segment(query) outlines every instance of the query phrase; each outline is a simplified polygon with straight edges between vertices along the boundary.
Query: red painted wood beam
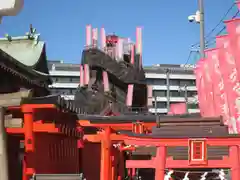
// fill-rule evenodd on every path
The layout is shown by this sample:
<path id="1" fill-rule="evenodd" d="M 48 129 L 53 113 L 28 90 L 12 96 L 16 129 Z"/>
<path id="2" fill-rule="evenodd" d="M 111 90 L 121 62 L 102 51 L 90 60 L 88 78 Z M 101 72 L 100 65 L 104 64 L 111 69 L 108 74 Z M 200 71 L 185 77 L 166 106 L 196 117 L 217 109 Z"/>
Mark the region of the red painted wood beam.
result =
<path id="1" fill-rule="evenodd" d="M 38 121 L 33 123 L 33 132 L 38 132 L 55 133 L 64 134 L 68 136 L 76 137 L 80 137 L 81 136 L 81 132 L 78 132 L 76 129 L 67 127 L 67 125 L 64 129 L 61 127 L 56 127 L 56 124 L 52 123 L 41 123 L 44 121 Z M 25 130 L 24 128 L 6 128 L 6 132 L 10 134 L 24 134 Z M 99 137 L 96 142 L 101 142 L 99 141 L 101 137 Z M 114 139 L 117 138 L 113 136 L 112 138 Z M 93 141 L 94 139 L 94 137 L 92 137 Z M 91 137 L 89 137 L 90 139 L 91 140 Z"/>
<path id="2" fill-rule="evenodd" d="M 116 130 L 132 130 L 132 128 L 133 124 L 131 123 L 127 123 L 121 124 L 123 123 L 115 124 L 110 124 L 112 123 L 106 124 L 91 124 L 91 122 L 87 120 L 78 120 L 79 125 L 83 126 L 84 127 L 93 127 L 102 128 L 111 127 L 111 129 Z M 153 126 L 156 126 L 156 123 L 142 123 L 142 125 L 143 125 L 145 129 L 150 130 L 151 130 Z"/>
<path id="3" fill-rule="evenodd" d="M 181 139 L 182 138 L 175 139 L 165 138 L 145 138 L 131 137 L 125 136 L 124 139 L 125 144 L 129 145 L 148 146 L 188 146 L 188 141 L 192 138 L 187 138 Z M 240 144 L 240 137 L 235 137 L 231 138 L 206 138 L 206 141 L 208 145 L 213 146 L 232 146 Z M 198 138 L 194 138 L 192 139 L 196 139 Z M 203 139 L 202 137 L 201 139 Z"/>
<path id="4" fill-rule="evenodd" d="M 170 158 L 167 158 L 165 168 L 169 169 L 180 168 L 194 168 L 192 169 L 201 168 L 230 168 L 231 166 L 231 164 L 229 158 L 225 158 L 222 160 L 208 160 L 208 164 L 206 165 L 189 165 L 189 161 L 187 160 L 174 160 Z M 126 168 L 154 168 L 158 166 L 159 164 L 159 162 L 154 159 L 150 160 L 126 160 Z"/>
<path id="5" fill-rule="evenodd" d="M 52 109 L 57 107 L 53 104 L 24 104 L 23 106 L 22 104 L 22 109 L 26 108 L 39 109 Z"/>
<path id="6" fill-rule="evenodd" d="M 6 132 L 9 134 L 24 134 L 24 129 L 22 128 L 6 128 Z"/>
<path id="7" fill-rule="evenodd" d="M 84 134 L 83 139 L 90 142 L 101 142 L 103 137 L 103 135 L 101 134 Z M 116 134 L 111 134 L 110 137 L 111 141 L 123 141 L 125 136 L 120 135 Z"/>
<path id="8" fill-rule="evenodd" d="M 133 168 L 155 168 L 154 160 L 126 160 L 126 168 L 130 168 L 128 169 Z"/>

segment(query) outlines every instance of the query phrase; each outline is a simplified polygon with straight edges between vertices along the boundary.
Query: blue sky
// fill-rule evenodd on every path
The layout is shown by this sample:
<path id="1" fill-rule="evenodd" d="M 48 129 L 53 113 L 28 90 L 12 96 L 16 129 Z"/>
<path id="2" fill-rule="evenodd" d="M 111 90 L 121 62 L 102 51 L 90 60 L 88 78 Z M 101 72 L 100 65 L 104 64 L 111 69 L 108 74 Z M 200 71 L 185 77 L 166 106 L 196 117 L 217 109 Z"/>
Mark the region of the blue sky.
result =
<path id="1" fill-rule="evenodd" d="M 7 17 L 3 19 L 3 23 L 0 26 L 0 37 L 7 33 L 10 35 L 24 35 L 28 30 L 30 23 L 41 33 L 41 39 L 45 41 L 47 45 L 47 54 L 49 60 L 63 60 L 66 62 L 79 63 L 81 58 L 81 53 L 85 40 L 85 25 L 90 24 L 99 28 L 104 26 L 108 34 L 114 32 L 122 36 L 129 37 L 135 41 L 135 30 L 136 26 L 143 26 L 143 60 L 145 65 L 149 65 L 161 63 L 186 63 L 191 45 L 199 41 L 199 25 L 188 22 L 187 17 L 197 11 L 197 0 L 122 0 L 118 1 L 110 0 L 25 0 L 25 6 L 21 13 L 15 17 Z M 218 22 L 235 0 L 205 0 L 205 10 L 206 32 L 210 31 Z M 229 14 L 229 17 L 233 16 L 236 12 L 238 8 L 234 8 Z M 223 27 L 223 23 L 216 31 L 216 33 Z M 193 56 L 188 63 L 194 63 Z"/>

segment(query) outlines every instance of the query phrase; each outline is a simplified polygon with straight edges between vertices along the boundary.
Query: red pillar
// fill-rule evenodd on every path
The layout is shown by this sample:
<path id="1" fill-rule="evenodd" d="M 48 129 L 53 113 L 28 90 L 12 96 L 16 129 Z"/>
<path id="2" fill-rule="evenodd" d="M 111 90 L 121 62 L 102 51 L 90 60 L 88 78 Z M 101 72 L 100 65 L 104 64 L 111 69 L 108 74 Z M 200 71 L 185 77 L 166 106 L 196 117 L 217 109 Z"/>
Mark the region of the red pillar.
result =
<path id="1" fill-rule="evenodd" d="M 82 148 L 84 147 L 83 136 L 84 131 L 82 127 L 78 126 L 76 130 L 77 130 L 77 137 L 78 135 L 77 144 L 77 148 L 78 148 L 77 152 L 79 157 L 78 160 L 78 166 L 79 172 L 82 172 Z"/>
<path id="2" fill-rule="evenodd" d="M 123 153 L 125 152 L 120 151 L 119 152 L 118 157 L 119 155 L 119 160 L 118 175 L 118 179 L 116 180 L 122 180 L 125 174 L 125 170 L 124 165 L 125 161 L 124 163 L 124 154 Z"/>
<path id="3" fill-rule="evenodd" d="M 159 146 L 161 147 L 157 147 L 156 157 L 155 162 L 155 180 L 163 180 L 165 175 L 165 171 L 166 159 L 166 147 L 164 146 Z"/>
<path id="4" fill-rule="evenodd" d="M 23 179 L 28 179 L 29 176 L 32 176 L 35 171 L 35 166 L 36 166 L 35 162 L 34 153 L 35 144 L 34 142 L 33 123 L 34 117 L 33 112 L 34 114 L 34 109 L 30 106 L 32 105 L 24 105 L 23 104 L 22 111 L 24 115 L 24 124 L 23 126 L 24 130 L 24 134 L 25 140 L 24 138 L 25 150 L 25 160 L 23 170 L 24 170 L 23 175 Z"/>
<path id="5" fill-rule="evenodd" d="M 22 174 L 23 172 L 22 176 L 22 180 L 27 180 L 27 178 L 26 171 L 27 173 L 26 167 L 27 169 L 26 164 L 26 159 L 25 154 L 22 161 Z"/>
<path id="6" fill-rule="evenodd" d="M 111 180 L 115 180 L 115 170 L 116 164 L 115 166 L 116 162 L 116 158 L 114 153 L 112 156 L 111 154 L 111 160 L 112 164 L 111 169 L 112 173 L 111 171 Z"/>
<path id="7" fill-rule="evenodd" d="M 111 180 L 112 169 L 111 156 L 111 138 L 110 140 L 111 128 L 109 127 L 107 128 L 106 128 L 102 135 L 103 137 L 103 139 L 101 143 L 101 174 L 100 176 L 101 180 Z"/>
<path id="8" fill-rule="evenodd" d="M 27 105 L 22 108 L 22 112 L 24 113 L 24 125 L 25 141 L 25 151 L 28 152 L 33 152 L 34 150 L 34 145 L 33 128 L 33 109 L 29 106 L 31 105 Z"/>
<path id="9" fill-rule="evenodd" d="M 239 159 L 239 146 L 231 146 L 229 152 L 230 156 L 231 168 L 231 172 L 232 180 L 239 180 L 240 178 L 240 173 L 239 162 L 240 164 Z"/>

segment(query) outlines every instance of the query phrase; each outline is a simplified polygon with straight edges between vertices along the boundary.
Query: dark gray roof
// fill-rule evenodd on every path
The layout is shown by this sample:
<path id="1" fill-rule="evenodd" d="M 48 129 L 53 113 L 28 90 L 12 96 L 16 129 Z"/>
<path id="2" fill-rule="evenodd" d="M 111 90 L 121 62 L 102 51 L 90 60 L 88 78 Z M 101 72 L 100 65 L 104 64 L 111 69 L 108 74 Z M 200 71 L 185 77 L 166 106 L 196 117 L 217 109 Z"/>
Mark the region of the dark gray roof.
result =
<path id="1" fill-rule="evenodd" d="M 150 66 L 145 66 L 144 69 L 145 72 L 148 73 L 158 73 L 163 74 L 170 70 L 171 73 L 182 74 L 193 74 L 193 68 L 184 68 L 183 65 L 175 64 L 162 64 L 158 65 Z M 55 70 L 64 71 L 79 71 L 79 64 L 64 63 L 61 61 L 57 61 L 53 60 L 55 61 L 48 61 L 48 67 L 51 71 L 53 63 L 54 65 Z"/>
<path id="2" fill-rule="evenodd" d="M 146 73 L 165 73 L 167 72 L 179 74 L 193 74 L 194 72 L 192 67 L 185 67 L 190 65 L 170 64 L 157 64 L 159 65 L 149 66 L 145 66 L 144 69 Z M 191 64 L 190 66 L 192 66 Z"/>

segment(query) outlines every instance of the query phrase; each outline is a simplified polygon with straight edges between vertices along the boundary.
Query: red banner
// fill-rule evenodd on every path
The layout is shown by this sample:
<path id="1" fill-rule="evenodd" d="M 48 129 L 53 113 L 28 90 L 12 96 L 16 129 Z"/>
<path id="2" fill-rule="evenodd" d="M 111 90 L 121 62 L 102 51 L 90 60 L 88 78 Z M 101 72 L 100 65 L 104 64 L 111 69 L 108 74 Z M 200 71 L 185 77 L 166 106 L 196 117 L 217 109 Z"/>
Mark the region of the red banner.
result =
<path id="1" fill-rule="evenodd" d="M 210 50 L 206 50 L 205 53 L 206 57 L 205 55 L 204 67 L 203 70 L 205 74 L 205 87 L 206 97 L 208 102 L 207 103 L 207 113 L 209 117 L 217 116 L 216 111 L 215 103 L 214 98 L 213 80 L 212 77 L 214 72 L 212 67 L 211 69 L 212 63 L 211 53 L 212 49 L 208 49 Z"/>
<path id="2" fill-rule="evenodd" d="M 209 88 L 210 92 L 209 97 L 208 99 L 210 99 L 212 103 L 211 104 L 208 100 L 208 104 L 211 106 L 212 111 L 211 115 L 215 116 L 219 116 L 222 115 L 221 106 L 222 106 L 220 98 L 221 98 L 221 96 L 220 91 L 218 87 L 220 80 L 221 74 L 218 68 L 219 64 L 219 63 L 215 61 L 218 61 L 218 49 L 214 48 L 215 49 L 209 49 L 205 51 L 206 56 L 207 60 L 205 65 L 207 66 L 208 70 L 208 82 L 206 82 Z M 217 67 L 214 66 L 218 65 L 217 66 Z"/>
<path id="3" fill-rule="evenodd" d="M 219 49 L 217 48 L 213 50 L 212 50 L 209 56 L 211 56 L 210 67 L 211 68 L 213 72 L 212 77 L 212 81 L 214 90 L 214 98 L 216 110 L 216 114 L 222 116 L 225 124 L 228 124 L 228 121 L 230 117 L 229 112 L 229 110 L 227 98 L 224 86 L 224 84 L 222 76 L 219 65 Z"/>
<path id="4" fill-rule="evenodd" d="M 230 38 L 230 42 L 231 52 L 235 59 L 236 59 L 235 61 L 238 77 L 240 77 L 240 52 L 239 54 L 240 48 L 240 19 L 238 18 L 239 19 L 234 19 L 227 21 L 225 21 L 226 26 L 228 34 L 229 34 L 228 37 Z"/>
<path id="5" fill-rule="evenodd" d="M 196 85 L 198 93 L 198 97 L 200 112 L 203 117 L 207 117 L 208 116 L 207 111 L 207 102 L 205 88 L 205 80 L 204 76 L 203 65 L 205 60 L 204 59 L 200 59 L 197 64 L 195 69 L 196 81 Z"/>
<path id="6" fill-rule="evenodd" d="M 168 114 L 178 115 L 181 114 L 186 114 L 187 110 L 187 108 L 186 103 L 173 103 L 175 104 L 170 104 L 170 110 Z"/>
<path id="7" fill-rule="evenodd" d="M 232 53 L 232 49 L 230 46 L 230 40 L 229 36 L 219 36 L 221 37 L 217 37 L 217 44 L 219 47 L 219 63 L 220 71 L 222 74 L 224 85 L 224 90 L 227 95 L 227 100 L 229 108 L 230 113 L 230 117 L 228 120 L 228 124 L 231 131 L 231 133 L 238 133 L 238 128 L 240 131 L 240 127 L 238 122 L 237 124 L 237 120 L 239 116 L 238 114 L 238 110 L 236 106 L 238 102 L 238 95 L 235 90 L 237 85 L 238 85 L 239 80 L 237 76 L 237 71 L 236 66 L 235 59 Z"/>

